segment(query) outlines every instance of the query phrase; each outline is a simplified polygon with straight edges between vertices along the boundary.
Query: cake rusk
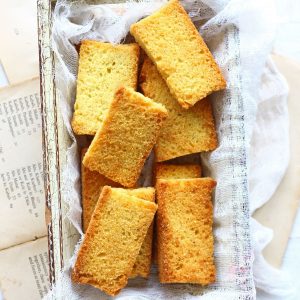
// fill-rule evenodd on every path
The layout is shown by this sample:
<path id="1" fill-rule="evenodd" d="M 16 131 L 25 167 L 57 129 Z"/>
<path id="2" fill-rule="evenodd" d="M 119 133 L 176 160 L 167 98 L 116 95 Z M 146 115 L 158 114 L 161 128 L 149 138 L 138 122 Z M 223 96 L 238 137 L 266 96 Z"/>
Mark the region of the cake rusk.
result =
<path id="1" fill-rule="evenodd" d="M 160 130 L 167 115 L 167 111 L 163 105 L 155 102 L 130 88 L 125 87 L 121 87 L 116 93 L 106 118 L 101 127 L 97 132 L 83 160 L 83 164 L 92 171 L 96 171 L 102 174 L 106 177 L 126 187 L 133 187 L 137 181 L 145 161 L 154 145 L 158 137 Z"/>
<path id="2" fill-rule="evenodd" d="M 137 257 L 130 275 L 130 278 L 133 278 L 139 276 L 146 278 L 148 278 L 150 273 L 151 266 L 152 252 L 153 228 L 153 222 L 149 227 L 146 235 Z M 155 202 L 155 189 L 152 187 L 142 187 L 144 188 L 130 189 L 117 189 L 131 196 L 134 196 L 141 199 L 153 202 Z"/>
<path id="3" fill-rule="evenodd" d="M 205 285 L 215 282 L 215 268 L 213 254 L 214 246 L 212 228 L 213 218 L 212 199 L 212 191 L 216 184 L 214 180 L 210 178 L 195 178 L 193 179 L 159 179 L 156 184 L 157 201 L 158 205 L 157 218 L 157 256 L 159 277 L 160 283 L 193 283 Z"/>
<path id="4" fill-rule="evenodd" d="M 105 186 L 102 190 L 83 241 L 78 254 L 72 274 L 72 280 L 77 283 L 88 284 L 100 289 L 109 295 L 113 296 L 119 293 L 122 288 L 126 286 L 129 277 L 149 227 L 153 220 L 157 207 L 155 203 L 132 196 L 111 187 Z"/>
<path id="5" fill-rule="evenodd" d="M 137 84 L 139 52 L 139 47 L 136 43 L 130 44 L 113 45 L 113 44 L 89 40 L 85 40 L 81 42 L 79 57 L 79 62 L 76 99 L 74 107 L 74 113 L 72 121 L 72 127 L 74 132 L 79 135 L 95 135 L 98 128 L 101 126 L 112 101 L 115 93 L 122 84 L 136 89 Z"/>
<path id="6" fill-rule="evenodd" d="M 156 163 L 154 169 L 154 184 L 160 179 L 183 179 L 200 178 L 202 174 L 200 165 L 196 164 L 187 164 L 181 165 L 162 163 Z M 157 235 L 155 235 L 153 243 L 154 244 L 153 255 L 153 261 L 156 265 L 157 263 Z"/>
<path id="7" fill-rule="evenodd" d="M 106 184 L 112 187 L 120 185 L 112 181 L 111 181 L 100 174 L 98 172 L 92 171 L 83 166 L 82 170 L 82 192 L 83 202 L 83 230 L 85 233 L 87 229 L 94 210 L 100 195 L 102 189 Z M 149 228 L 140 250 L 132 270 L 130 277 L 135 277 L 140 276 L 146 278 L 148 277 L 150 272 L 151 266 L 152 247 L 153 229 L 153 224 L 151 224 Z M 142 187 L 144 188 L 130 189 L 117 188 L 117 190 L 126 194 L 130 196 L 134 196 L 141 199 L 153 202 L 155 202 L 155 189 L 152 187 Z M 82 151 L 85 152 L 86 148 Z"/>
<path id="8" fill-rule="evenodd" d="M 183 179 L 196 178 L 200 178 L 201 176 L 201 169 L 200 165 L 194 164 L 188 164 L 180 165 L 161 163 L 156 163 L 155 168 L 155 180 L 164 179 Z"/>
<path id="9" fill-rule="evenodd" d="M 144 50 L 148 56 L 155 64 L 170 90 L 173 96 L 177 99 L 181 106 L 187 109 L 213 92 L 221 90 L 226 87 L 226 82 L 218 66 L 209 50 L 192 21 L 178 0 L 171 0 L 156 12 L 149 16 L 132 25 L 130 31 L 136 41 Z"/>
<path id="10" fill-rule="evenodd" d="M 91 217 L 100 195 L 102 189 L 105 185 L 113 187 L 120 187 L 120 184 L 116 183 L 97 172 L 91 171 L 82 164 L 81 165 L 81 183 L 82 205 L 82 216 L 83 232 L 85 232 L 88 227 Z M 87 148 L 83 148 L 81 152 L 81 157 L 83 157 L 87 150 Z"/>
<path id="11" fill-rule="evenodd" d="M 168 160 L 190 154 L 201 152 L 214 150 L 217 146 L 217 136 L 214 123 L 214 119 L 210 100 L 206 98 L 196 104 L 188 110 L 182 108 L 171 94 L 169 89 L 165 82 L 159 73 L 156 67 L 149 58 L 145 58 L 140 77 L 140 86 L 145 96 L 150 98 L 157 102 L 162 104 L 167 108 L 169 115 L 161 131 L 155 147 L 155 155 L 158 162 Z"/>

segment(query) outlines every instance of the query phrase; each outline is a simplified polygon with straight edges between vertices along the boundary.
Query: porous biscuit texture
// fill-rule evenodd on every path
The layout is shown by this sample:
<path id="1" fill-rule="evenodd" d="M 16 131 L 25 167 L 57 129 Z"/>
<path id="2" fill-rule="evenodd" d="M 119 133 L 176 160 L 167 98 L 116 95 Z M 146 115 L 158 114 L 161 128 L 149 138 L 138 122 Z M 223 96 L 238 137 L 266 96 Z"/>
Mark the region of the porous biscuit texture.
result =
<path id="1" fill-rule="evenodd" d="M 212 227 L 213 220 L 212 201 L 212 190 L 216 184 L 214 180 L 210 178 L 196 178 L 194 179 L 159 179 L 156 184 L 157 200 L 158 205 L 157 218 L 157 242 L 159 278 L 161 283 L 195 283 L 204 285 L 209 284 L 215 281 L 215 268 L 213 254 L 214 249 Z"/>
<path id="2" fill-rule="evenodd" d="M 74 132 L 79 135 L 94 135 L 103 122 L 109 109 L 115 93 L 122 84 L 136 89 L 137 83 L 139 52 L 139 46 L 136 44 L 130 44 L 114 45 L 109 43 L 105 43 L 97 41 L 86 40 L 81 43 L 80 49 L 76 99 L 74 107 L 74 113 L 72 121 L 72 127 Z"/>
<path id="3" fill-rule="evenodd" d="M 113 187 L 121 186 L 117 183 L 116 183 L 97 172 L 91 171 L 82 164 L 81 165 L 81 181 L 82 203 L 82 209 L 83 211 L 82 216 L 83 232 L 86 232 L 87 229 L 94 210 L 100 195 L 102 189 L 105 185 Z M 81 157 L 83 157 L 87 150 L 85 147 L 82 151 Z"/>
<path id="4" fill-rule="evenodd" d="M 181 106 L 187 109 L 192 106 L 197 102 L 213 92 L 224 89 L 227 86 L 225 80 L 211 53 L 188 15 L 178 0 L 171 0 L 159 10 L 153 14 L 132 25 L 130 31 L 139 45 L 144 49 L 148 56 L 155 64 L 170 90 Z"/>
<path id="5" fill-rule="evenodd" d="M 154 145 L 158 137 L 160 130 L 167 115 L 167 111 L 163 105 L 155 102 L 130 88 L 121 87 L 117 92 L 102 127 L 97 132 L 83 160 L 83 164 L 92 171 L 97 171 L 113 181 L 117 182 L 126 187 L 133 187 L 136 183 L 145 161 Z"/>
<path id="6" fill-rule="evenodd" d="M 161 179 L 183 179 L 196 178 L 200 178 L 201 176 L 201 169 L 200 165 L 194 164 L 188 164 L 180 165 L 161 163 L 156 163 L 155 168 L 155 178 L 156 180 Z"/>
<path id="7" fill-rule="evenodd" d="M 109 295 L 115 295 L 126 285 L 143 242 L 154 217 L 157 207 L 155 203 L 137 198 L 107 186 L 105 186 L 102 191 L 80 249 L 78 255 L 72 274 L 72 280 L 79 283 L 92 285 L 100 289 Z"/>
<path id="8" fill-rule="evenodd" d="M 173 96 L 172 96 L 168 87 L 152 62 L 147 58 L 144 62 L 140 77 L 140 85 L 144 95 L 165 106 L 168 111 L 168 117 L 161 130 L 159 137 L 155 146 L 155 154 L 157 162 L 164 161 L 190 154 L 201 152 L 214 150 L 217 146 L 217 136 L 215 128 L 212 107 L 209 99 L 205 99 L 201 101 L 194 106 L 187 110 L 181 107 Z"/>
<path id="9" fill-rule="evenodd" d="M 151 265 L 152 251 L 153 229 L 153 222 L 149 227 L 146 235 L 135 262 L 132 271 L 130 275 L 131 278 L 139 276 L 146 278 L 148 278 L 150 273 Z M 153 202 L 155 202 L 155 188 L 151 187 L 144 188 L 130 189 L 119 189 L 121 190 L 129 195 L 134 196 L 141 199 Z"/>

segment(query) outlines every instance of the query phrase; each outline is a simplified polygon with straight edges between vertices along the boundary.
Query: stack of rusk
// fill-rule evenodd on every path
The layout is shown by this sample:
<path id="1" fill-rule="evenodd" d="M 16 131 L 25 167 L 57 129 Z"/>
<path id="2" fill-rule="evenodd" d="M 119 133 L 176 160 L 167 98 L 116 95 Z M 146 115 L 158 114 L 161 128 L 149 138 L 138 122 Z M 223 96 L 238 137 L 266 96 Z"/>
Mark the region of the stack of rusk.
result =
<path id="1" fill-rule="evenodd" d="M 211 53 L 178 0 L 171 0 L 156 13 L 132 25 L 130 31 L 137 43 L 117 45 L 89 40 L 82 41 L 80 49 L 76 99 L 72 124 L 75 135 L 94 135 L 91 145 L 82 151 L 82 186 L 83 230 L 85 234 L 72 274 L 73 281 L 94 286 L 111 295 L 115 295 L 126 286 L 129 278 L 139 276 L 147 278 L 150 272 L 153 251 L 157 263 L 160 283 L 180 283 L 211 284 L 215 279 L 212 225 L 213 219 L 212 192 L 216 182 L 210 178 L 202 178 L 200 165 L 172 163 L 172 159 L 191 154 L 214 150 L 218 146 L 211 104 L 206 95 L 225 88 L 226 83 Z M 144 164 L 152 149 L 154 149 L 155 159 L 153 187 L 138 187 L 137 182 Z M 155 243 L 152 243 L 154 226 Z M 140 56 L 140 46 L 144 52 Z M 136 91 L 139 86 L 141 93 Z"/>

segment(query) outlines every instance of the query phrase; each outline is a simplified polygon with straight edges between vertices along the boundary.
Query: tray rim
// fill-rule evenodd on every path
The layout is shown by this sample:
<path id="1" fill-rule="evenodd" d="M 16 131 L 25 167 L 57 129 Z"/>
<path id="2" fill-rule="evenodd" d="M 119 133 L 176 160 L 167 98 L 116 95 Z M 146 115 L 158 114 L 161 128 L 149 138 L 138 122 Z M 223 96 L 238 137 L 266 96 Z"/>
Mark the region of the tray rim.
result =
<path id="1" fill-rule="evenodd" d="M 43 128 L 43 159 L 45 172 L 44 177 L 46 200 L 46 216 L 50 222 L 47 224 L 48 234 L 49 269 L 50 283 L 52 287 L 60 276 L 64 266 L 63 238 L 64 234 L 63 229 L 64 226 L 62 218 L 64 209 L 63 197 L 61 190 L 60 172 L 62 164 L 62 157 L 60 153 L 59 135 L 62 125 L 60 122 L 57 104 L 58 95 L 56 94 L 55 79 L 55 65 L 54 54 L 51 47 L 52 8 L 54 0 L 37 0 L 38 10 L 38 35 L 39 43 L 41 98 L 42 124 Z M 238 29 L 236 29 L 236 38 L 238 38 Z M 245 224 L 248 232 L 249 223 Z M 249 215 L 249 209 L 244 213 Z M 243 184 L 243 188 L 246 188 L 246 184 Z"/>
<path id="2" fill-rule="evenodd" d="M 46 204 L 45 209 L 45 215 L 47 228 L 48 240 L 49 273 L 50 285 L 53 286 L 58 278 L 63 267 L 62 229 L 62 222 L 60 176 L 60 163 L 58 137 L 58 130 L 57 107 L 55 88 L 55 69 L 54 56 L 51 45 L 52 12 L 51 7 L 51 0 L 37 0 L 38 41 L 40 69 L 40 91 L 41 103 L 42 125 L 42 141 L 43 155 L 44 177 L 45 200 Z M 55 219 L 60 221 L 55 223 Z M 59 248 L 59 252 L 54 250 Z"/>

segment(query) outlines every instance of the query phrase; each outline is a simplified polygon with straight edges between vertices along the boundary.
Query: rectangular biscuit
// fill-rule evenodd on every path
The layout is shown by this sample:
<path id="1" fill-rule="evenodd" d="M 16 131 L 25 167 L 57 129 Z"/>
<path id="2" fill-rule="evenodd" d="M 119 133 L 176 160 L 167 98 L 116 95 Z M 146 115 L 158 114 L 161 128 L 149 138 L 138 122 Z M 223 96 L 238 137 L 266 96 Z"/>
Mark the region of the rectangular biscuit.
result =
<path id="1" fill-rule="evenodd" d="M 138 43 L 145 51 L 149 57 L 155 64 L 170 90 L 182 107 L 187 108 L 191 107 L 198 101 L 204 98 L 211 93 L 226 88 L 226 83 L 220 70 L 208 48 L 186 12 L 178 0 L 171 0 L 159 10 L 153 14 L 132 25 L 130 31 Z"/>
<path id="2" fill-rule="evenodd" d="M 117 92 L 102 127 L 98 130 L 83 160 L 83 164 L 91 170 L 97 171 L 112 180 L 121 184 L 126 187 L 133 187 L 139 176 L 145 161 L 156 141 L 163 122 L 167 116 L 167 112 L 163 105 L 155 102 L 130 88 L 121 87 Z"/>
<path id="3" fill-rule="evenodd" d="M 154 173 L 155 182 L 160 179 L 183 179 L 200 178 L 202 174 L 201 173 L 201 169 L 200 165 L 194 164 L 188 164 L 180 165 L 161 163 L 156 163 Z M 153 245 L 154 243 L 153 260 L 156 265 L 157 263 L 157 234 L 154 237 Z M 156 232 L 157 233 L 157 229 Z"/>
<path id="4" fill-rule="evenodd" d="M 119 186 L 120 185 L 106 178 L 102 175 L 95 171 L 91 171 L 82 165 L 82 191 L 83 219 L 83 231 L 86 232 L 91 218 L 100 195 L 102 188 L 106 185 L 113 187 Z M 153 231 L 153 224 L 151 224 L 149 228 L 140 250 L 132 270 L 130 277 L 134 277 L 139 276 L 146 278 L 148 277 L 150 272 L 151 266 L 152 247 Z M 118 191 L 123 192 L 130 196 L 134 196 L 141 199 L 153 202 L 155 202 L 155 189 L 151 187 L 146 188 L 126 189 L 118 188 Z M 83 155 L 87 149 L 83 149 Z"/>
<path id="5" fill-rule="evenodd" d="M 102 191 L 80 249 L 78 255 L 72 274 L 72 280 L 77 283 L 88 284 L 100 289 L 109 295 L 116 295 L 126 285 L 136 259 L 149 227 L 151 225 L 157 206 L 155 203 L 137 198 L 107 186 L 105 186 Z"/>
<path id="6" fill-rule="evenodd" d="M 137 44 L 117 45 L 96 41 L 86 40 L 81 43 L 79 58 L 79 63 L 77 85 L 76 101 L 74 107 L 74 113 L 72 123 L 72 128 L 76 134 L 80 134 L 95 135 L 97 129 L 101 126 L 112 101 L 115 93 L 122 84 L 136 89 L 137 81 L 139 52 L 139 48 Z"/>
<path id="7" fill-rule="evenodd" d="M 121 186 L 119 184 L 112 181 L 108 179 L 99 173 L 94 171 L 91 171 L 82 164 L 81 165 L 81 180 L 82 188 L 81 186 L 82 198 L 82 210 L 83 210 L 82 214 L 83 232 L 86 232 L 92 215 L 100 195 L 102 189 L 105 185 L 115 187 Z M 81 157 L 83 157 L 87 150 L 87 147 L 82 149 Z"/>
<path id="8" fill-rule="evenodd" d="M 181 107 L 171 94 L 165 82 L 150 59 L 146 58 L 143 65 L 140 78 L 140 85 L 144 95 L 163 105 L 167 108 L 169 115 L 161 131 L 155 147 L 156 161 L 163 161 L 194 153 L 213 150 L 217 147 L 217 137 L 215 129 L 212 107 L 209 99 L 205 99 L 197 103 L 188 110 Z"/>
<path id="9" fill-rule="evenodd" d="M 195 179 L 159 179 L 156 184 L 157 200 L 158 204 L 157 219 L 157 242 L 159 278 L 161 283 L 186 283 L 209 284 L 215 281 L 215 268 L 213 256 L 213 235 L 212 230 L 213 216 L 211 196 L 212 190 L 217 183 L 211 178 L 197 178 Z"/>
<path id="10" fill-rule="evenodd" d="M 130 275 L 131 278 L 139 276 L 146 278 L 149 276 L 151 267 L 152 246 L 153 232 L 153 222 L 149 228 L 140 250 Z M 155 189 L 151 187 L 144 188 L 130 189 L 118 189 L 131 196 L 134 196 L 141 199 L 153 202 L 155 202 Z"/>
<path id="11" fill-rule="evenodd" d="M 157 163 L 155 167 L 155 176 L 156 180 L 161 179 L 183 179 L 196 178 L 200 178 L 201 176 L 201 169 L 200 165 L 192 164 L 178 165 L 161 163 Z"/>

